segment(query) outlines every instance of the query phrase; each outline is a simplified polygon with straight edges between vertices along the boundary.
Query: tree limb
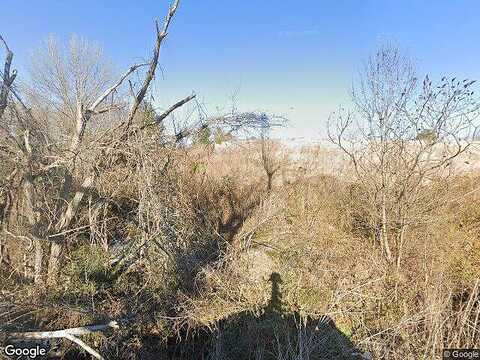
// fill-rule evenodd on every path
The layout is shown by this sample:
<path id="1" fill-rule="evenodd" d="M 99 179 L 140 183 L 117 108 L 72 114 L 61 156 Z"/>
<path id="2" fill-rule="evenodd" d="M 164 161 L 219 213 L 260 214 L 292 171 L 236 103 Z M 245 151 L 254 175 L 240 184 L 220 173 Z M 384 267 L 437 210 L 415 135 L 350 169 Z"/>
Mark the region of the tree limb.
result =
<path id="1" fill-rule="evenodd" d="M 150 83 L 154 77 L 157 66 L 160 53 L 161 45 L 164 39 L 167 35 L 167 32 L 172 19 L 178 7 L 180 0 L 175 0 L 171 6 L 164 22 L 163 26 L 162 31 L 160 31 L 158 21 L 156 23 L 156 27 L 157 37 L 153 55 L 150 62 L 150 66 L 147 73 L 142 86 L 134 98 L 134 100 L 130 109 L 126 123 L 125 132 L 126 134 L 131 125 L 136 112 L 139 106 L 143 100 L 149 87 Z"/>
<path id="2" fill-rule="evenodd" d="M 104 360 L 104 357 L 102 356 L 95 350 L 87 344 L 80 339 L 70 334 L 67 334 L 63 337 L 75 343 L 85 350 L 87 352 L 97 359 L 102 360 Z"/>
<path id="3" fill-rule="evenodd" d="M 87 335 L 92 333 L 106 330 L 111 329 L 119 329 L 121 324 L 121 323 L 131 320 L 129 319 L 122 319 L 118 321 L 116 319 L 104 324 L 88 325 L 79 327 L 63 329 L 62 330 L 46 331 L 22 332 L 9 333 L 8 336 L 11 339 L 39 339 L 56 338 L 60 338 L 65 337 L 66 334 L 77 336 Z"/>
<path id="4" fill-rule="evenodd" d="M 105 330 L 112 329 L 119 329 L 120 325 L 119 321 L 111 321 L 105 324 L 90 325 L 81 327 L 71 328 L 61 330 L 30 332 L 9 333 L 7 338 L 20 340 L 29 339 L 41 339 L 64 338 L 74 342 L 94 357 L 101 360 L 104 359 L 99 353 L 87 344 L 77 337 L 78 336 L 86 335 Z M 122 321 L 127 321 L 127 319 Z"/>
<path id="5" fill-rule="evenodd" d="M 174 104 L 169 108 L 161 114 L 155 117 L 155 121 L 152 122 L 144 125 L 139 130 L 143 130 L 148 127 L 159 124 L 174 111 L 178 108 L 182 106 L 195 98 L 197 96 L 194 94 L 189 96 L 188 96 Z"/>
<path id="6" fill-rule="evenodd" d="M 3 77 L 0 92 L 0 120 L 2 117 L 5 109 L 7 105 L 7 102 L 9 90 L 16 76 L 16 70 L 13 70 L 12 74 L 10 74 L 10 70 L 13 57 L 13 52 L 9 48 L 6 42 L 0 34 L 0 40 L 3 44 L 6 50 L 6 55 L 4 67 Z"/>
<path id="7" fill-rule="evenodd" d="M 97 99 L 89 108 L 88 110 L 95 113 L 98 106 L 113 92 L 124 82 L 127 77 L 139 68 L 143 66 L 149 65 L 149 63 L 142 63 L 140 64 L 136 64 L 130 67 L 115 84 L 110 87 L 111 88 L 106 89 L 104 93 L 99 97 Z"/>
<path id="8" fill-rule="evenodd" d="M 96 177 L 94 173 L 91 175 L 86 177 L 82 184 L 80 188 L 75 194 L 72 200 L 58 222 L 56 228 L 57 231 L 61 231 L 65 229 L 69 226 L 71 221 L 75 215 L 82 200 L 87 190 L 92 186 L 94 181 Z"/>

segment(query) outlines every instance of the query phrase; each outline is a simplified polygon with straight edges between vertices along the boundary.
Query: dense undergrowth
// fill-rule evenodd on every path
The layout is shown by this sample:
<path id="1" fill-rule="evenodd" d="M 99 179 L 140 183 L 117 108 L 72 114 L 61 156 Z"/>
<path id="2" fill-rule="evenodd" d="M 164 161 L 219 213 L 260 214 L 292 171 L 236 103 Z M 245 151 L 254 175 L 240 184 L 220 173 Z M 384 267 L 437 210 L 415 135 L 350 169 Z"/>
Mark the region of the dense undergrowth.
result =
<path id="1" fill-rule="evenodd" d="M 424 186 L 425 197 L 436 201 L 417 225 L 409 229 L 403 264 L 400 268 L 386 261 L 371 229 L 369 215 L 362 211 L 361 194 L 350 181 L 330 175 L 301 176 L 283 185 L 279 178 L 272 191 L 267 192 L 258 167 L 247 152 L 238 149 L 214 153 L 203 148 L 163 153 L 136 159 L 135 171 L 124 173 L 125 166 L 106 174 L 90 196 L 75 225 L 81 230 L 71 234 L 58 285 L 40 289 L 15 271 L 3 271 L 1 288 L 6 307 L 1 316 L 6 329 L 52 329 L 72 327 L 114 319 L 126 319 L 123 329 L 90 336 L 87 340 L 108 358 L 144 359 L 161 357 L 227 359 L 312 359 L 355 358 L 352 353 L 370 351 L 375 358 L 402 359 L 433 359 L 444 347 L 469 348 L 479 343 L 480 243 L 478 232 L 480 220 L 477 178 L 469 175 L 437 179 Z M 64 344 L 62 350 L 69 357 L 80 355 L 72 345 Z"/>
<path id="2" fill-rule="evenodd" d="M 227 265 L 221 270 L 206 271 L 210 290 L 202 296 L 202 301 L 193 298 L 186 313 L 193 313 L 208 324 L 215 324 L 216 315 L 234 313 L 242 309 L 251 309 L 268 302 L 268 275 L 272 270 L 282 275 L 283 304 L 285 308 L 306 318 L 326 314 L 334 319 L 339 330 L 364 350 L 370 350 L 376 358 L 401 359 L 436 358 L 443 348 L 473 348 L 479 341 L 479 272 L 480 258 L 476 211 L 478 200 L 475 177 L 466 176 L 447 179 L 437 179 L 424 187 L 425 197 L 436 201 L 436 206 L 431 208 L 422 221 L 410 229 L 403 264 L 399 269 L 386 261 L 373 233 L 367 232 L 369 219 L 361 216 L 362 212 L 358 197 L 351 197 L 351 184 L 331 176 L 321 176 L 300 180 L 291 185 L 278 188 L 264 200 L 245 224 L 239 238 L 244 243 L 230 255 L 239 260 Z"/>

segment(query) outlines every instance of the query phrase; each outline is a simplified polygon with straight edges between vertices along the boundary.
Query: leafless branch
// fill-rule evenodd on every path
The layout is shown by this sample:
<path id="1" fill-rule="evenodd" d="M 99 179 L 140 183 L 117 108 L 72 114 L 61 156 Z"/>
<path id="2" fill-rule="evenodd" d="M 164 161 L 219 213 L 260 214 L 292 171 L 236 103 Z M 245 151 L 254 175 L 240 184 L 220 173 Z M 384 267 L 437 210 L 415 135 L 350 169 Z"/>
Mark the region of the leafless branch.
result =
<path id="1" fill-rule="evenodd" d="M 175 0 L 171 6 L 164 22 L 162 30 L 160 32 L 158 21 L 156 23 L 156 29 L 157 35 L 156 42 L 154 50 L 152 57 L 150 61 L 150 66 L 143 82 L 142 86 L 135 96 L 129 112 L 127 120 L 126 119 L 125 133 L 128 133 L 130 127 L 134 117 L 137 111 L 139 106 L 143 100 L 149 87 L 150 83 L 154 77 L 158 62 L 159 59 L 161 46 L 164 39 L 167 35 L 167 32 L 172 19 L 178 7 L 180 0 Z"/>
<path id="2" fill-rule="evenodd" d="M 112 329 L 119 329 L 122 321 L 111 321 L 105 324 L 89 325 L 87 326 L 51 331 L 25 332 L 9 333 L 8 338 L 13 340 L 42 339 L 65 338 L 75 343 L 97 359 L 104 359 L 98 352 L 77 337 L 77 336 L 88 335 L 97 332 Z"/>
<path id="3" fill-rule="evenodd" d="M 4 66 L 3 77 L 0 92 L 0 120 L 2 117 L 4 112 L 7 105 L 8 96 L 10 88 L 16 76 L 16 70 L 14 70 L 10 73 L 11 66 L 13 58 L 13 52 L 9 48 L 4 38 L 0 34 L 0 40 L 3 44 L 6 50 L 6 56 Z"/>
<path id="4" fill-rule="evenodd" d="M 150 64 L 148 63 L 143 63 L 139 64 L 136 64 L 130 67 L 120 78 L 116 83 L 107 89 L 105 91 L 102 95 L 97 98 L 89 108 L 88 111 L 95 113 L 97 109 L 97 108 L 106 98 L 122 85 L 122 84 L 125 80 L 127 78 L 134 72 L 139 68 Z"/>

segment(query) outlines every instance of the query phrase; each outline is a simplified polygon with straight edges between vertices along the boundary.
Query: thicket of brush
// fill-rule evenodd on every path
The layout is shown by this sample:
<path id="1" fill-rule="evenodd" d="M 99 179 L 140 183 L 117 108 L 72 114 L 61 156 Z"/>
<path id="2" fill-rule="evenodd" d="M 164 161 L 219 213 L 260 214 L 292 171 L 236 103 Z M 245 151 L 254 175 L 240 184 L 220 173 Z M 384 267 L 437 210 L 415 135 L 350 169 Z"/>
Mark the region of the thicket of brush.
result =
<path id="1" fill-rule="evenodd" d="M 135 159 L 136 169 L 125 178 L 125 166 L 109 173 L 90 194 L 76 221 L 77 230 L 71 235 L 57 286 L 39 288 L 17 273 L 4 269 L 1 282 L 3 301 L 12 303 L 1 319 L 8 329 L 61 329 L 117 318 L 133 317 L 124 329 L 92 337 L 90 343 L 108 358 L 150 358 L 173 351 L 178 357 L 191 358 L 201 353 L 207 358 L 322 358 L 350 358 L 331 343 L 308 333 L 300 318 L 316 322 L 324 315 L 330 316 L 339 330 L 363 351 L 371 351 L 375 358 L 405 359 L 434 358 L 444 347 L 471 348 L 480 342 L 479 319 L 480 238 L 478 234 L 480 199 L 477 194 L 478 177 L 471 175 L 437 179 L 422 188 L 425 196 L 435 202 L 428 215 L 429 220 L 409 230 L 403 265 L 399 269 L 387 261 L 367 224 L 372 221 L 364 211 L 354 182 L 332 176 L 299 177 L 289 184 L 276 186 L 268 193 L 256 161 L 243 156 L 243 149 L 213 155 L 202 148 L 168 152 L 171 161 L 167 168 L 159 154 Z M 281 275 L 281 315 L 277 318 L 264 316 L 272 297 L 270 275 L 274 272 Z M 143 235 L 146 217 L 154 237 L 150 241 Z M 126 261 L 119 267 L 118 256 L 137 256 L 135 262 Z M 108 194 L 109 201 L 98 207 L 91 205 Z M 286 327 L 295 334 L 285 336 Z M 129 250 L 116 248 L 117 242 Z M 236 162 L 227 161 L 234 155 Z"/>
<path id="2" fill-rule="evenodd" d="M 350 131 L 352 125 L 362 123 L 350 112 L 338 111 L 336 131 L 328 134 L 346 157 L 336 156 L 335 171 L 325 171 L 332 152 L 319 148 L 306 149 L 299 160 L 268 137 L 269 128 L 283 121 L 263 114 L 234 112 L 206 118 L 201 107 L 189 112 L 200 115 L 198 121 L 174 122 L 170 130 L 165 124 L 174 111 L 196 98 L 190 95 L 162 112 L 144 100 L 156 70 L 160 47 L 179 2 L 174 1 L 163 27 L 157 26 L 156 42 L 150 63 L 133 66 L 117 81 L 105 69 L 98 50 L 76 39 L 66 56 L 55 43 L 49 42 L 45 53 L 37 57 L 31 82 L 15 86 L 16 73 L 10 70 L 13 54 L 2 39 L 7 52 L 0 92 L 0 323 L 2 346 L 11 339 L 8 333 L 63 329 L 118 320 L 119 328 L 82 336 L 83 341 L 108 359 L 366 359 L 370 357 L 390 359 L 432 359 L 444 348 L 471 348 L 480 344 L 480 202 L 477 173 L 446 171 L 473 145 L 463 138 L 479 108 L 471 90 L 472 81 L 443 78 L 438 85 L 426 78 L 421 85 L 396 50 L 381 48 L 371 60 L 356 99 L 356 113 L 366 127 Z M 57 340 L 49 345 L 63 358 L 85 358 L 85 344 Z M 125 79 L 146 65 L 143 82 L 125 87 Z M 224 140 L 230 140 L 230 146 L 217 147 Z"/>

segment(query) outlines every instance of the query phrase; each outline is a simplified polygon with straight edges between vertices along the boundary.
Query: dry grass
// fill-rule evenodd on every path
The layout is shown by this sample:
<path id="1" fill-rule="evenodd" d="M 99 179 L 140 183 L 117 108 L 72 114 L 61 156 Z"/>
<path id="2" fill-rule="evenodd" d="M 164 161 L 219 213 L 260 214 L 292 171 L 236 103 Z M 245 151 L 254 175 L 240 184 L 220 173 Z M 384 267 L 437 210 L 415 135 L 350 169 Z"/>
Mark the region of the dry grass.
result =
<path id="1" fill-rule="evenodd" d="M 62 328 L 135 313 L 136 322 L 125 331 L 92 337 L 91 344 L 111 358 L 149 358 L 162 349 L 178 349 L 177 336 L 182 336 L 181 345 L 189 344 L 178 358 L 187 358 L 200 350 L 211 359 L 232 358 L 226 349 L 234 340 L 239 351 L 249 349 L 250 359 L 327 359 L 332 346 L 346 356 L 346 347 L 323 341 L 292 321 L 300 318 L 307 322 L 317 321 L 324 315 L 331 317 L 339 331 L 363 351 L 371 351 L 375 358 L 398 359 L 429 359 L 437 356 L 443 347 L 472 347 L 480 341 L 480 239 L 477 232 L 480 222 L 480 199 L 476 190 L 477 178 L 468 175 L 435 180 L 424 187 L 424 197 L 436 205 L 426 207 L 421 221 L 408 232 L 403 265 L 399 270 L 386 262 L 369 226 L 371 222 L 362 204 L 362 191 L 350 181 L 330 175 L 300 175 L 288 185 L 278 182 L 271 193 L 265 191 L 265 179 L 253 152 L 240 148 L 212 152 L 211 148 L 200 147 L 173 151 L 160 150 L 149 155 L 139 151 L 124 163 L 103 176 L 75 224 L 84 228 L 72 234 L 59 285 L 45 293 L 28 283 L 2 280 L 2 291 L 18 304 L 15 308 L 1 316 L 10 328 Z M 280 289 L 283 316 L 270 320 L 267 309 L 272 298 L 270 277 L 273 272 L 281 275 Z M 135 260 L 124 272 L 109 262 L 119 254 Z M 248 327 L 249 336 L 237 335 Z"/>
<path id="2" fill-rule="evenodd" d="M 360 194 L 352 193 L 352 182 L 329 176 L 306 177 L 290 185 L 279 187 L 263 201 L 245 223 L 227 257 L 231 262 L 224 266 L 206 271 L 204 292 L 200 298 L 190 299 L 184 313 L 200 324 L 213 324 L 220 319 L 246 309 L 257 310 L 268 302 L 269 294 L 268 275 L 274 271 L 282 275 L 283 302 L 286 309 L 297 312 L 304 316 L 330 315 L 344 334 L 350 337 L 365 350 L 371 351 L 376 358 L 402 359 L 433 358 L 445 347 L 471 347 L 480 340 L 479 315 L 480 241 L 478 237 L 479 205 L 475 177 L 465 176 L 434 180 L 423 188 L 425 201 L 433 203 L 421 208 L 424 212 L 420 222 L 409 231 L 405 251 L 404 262 L 400 269 L 392 268 L 385 260 L 370 231 L 368 213 L 364 211 Z"/>

